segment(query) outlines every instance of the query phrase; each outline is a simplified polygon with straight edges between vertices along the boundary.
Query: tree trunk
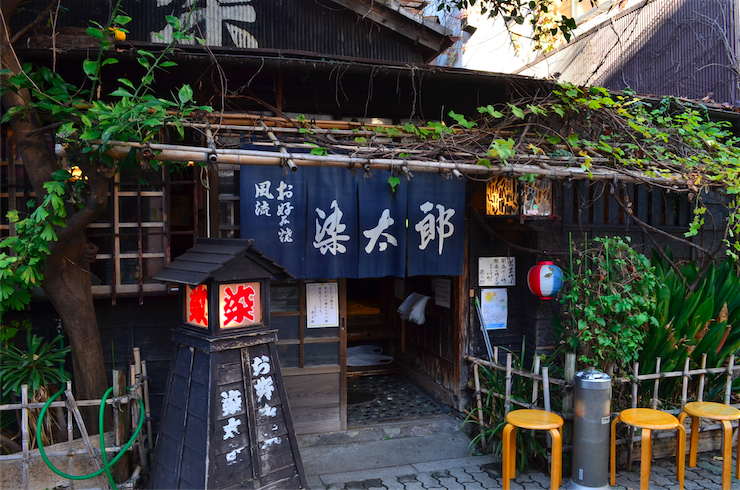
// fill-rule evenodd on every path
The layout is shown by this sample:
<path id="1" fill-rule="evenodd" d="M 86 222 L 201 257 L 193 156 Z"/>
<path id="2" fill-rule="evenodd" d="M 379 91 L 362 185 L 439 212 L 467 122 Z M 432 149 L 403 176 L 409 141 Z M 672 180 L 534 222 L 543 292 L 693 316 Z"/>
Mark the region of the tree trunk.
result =
<path id="1" fill-rule="evenodd" d="M 107 387 L 104 359 L 93 302 L 89 269 L 90 253 L 85 235 L 86 226 L 97 218 L 105 209 L 107 203 L 108 181 L 112 174 L 88 161 L 78 162 L 88 178 L 90 196 L 83 209 L 69 208 L 65 227 L 57 229 L 58 241 L 50 244 L 51 253 L 46 262 L 42 287 L 64 322 L 71 344 L 74 368 L 74 385 L 77 399 L 101 398 Z M 52 172 L 61 168 L 43 132 L 36 131 L 42 124 L 34 110 L 30 110 L 27 114 L 11 117 L 10 124 L 14 138 L 27 175 L 37 195 L 37 203 L 41 202 L 46 194 L 43 184 L 51 179 Z M 7 45 L 8 33 L 4 28 L 0 28 L 0 56 L 3 67 L 19 74 L 21 67 L 13 49 Z M 6 110 L 16 106 L 23 106 L 30 96 L 27 90 L 17 94 L 9 90 L 2 96 L 2 107 Z M 90 433 L 98 433 L 97 413 L 96 409 L 94 416 L 85 416 L 87 428 Z M 11 0 L 2 4 L 2 12 L 6 22 L 18 1 Z"/>

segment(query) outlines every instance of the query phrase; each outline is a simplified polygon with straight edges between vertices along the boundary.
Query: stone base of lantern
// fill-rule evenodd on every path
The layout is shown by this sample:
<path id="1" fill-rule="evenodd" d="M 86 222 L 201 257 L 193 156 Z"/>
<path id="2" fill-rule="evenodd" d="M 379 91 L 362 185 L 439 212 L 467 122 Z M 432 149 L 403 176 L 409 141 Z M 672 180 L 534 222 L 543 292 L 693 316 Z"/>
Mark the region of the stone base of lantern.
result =
<path id="1" fill-rule="evenodd" d="M 308 488 L 293 426 L 275 344 L 276 330 L 262 330 L 214 338 L 181 327 L 172 334 L 176 347 L 172 362 L 150 482 L 152 488 L 247 489 L 279 489 Z"/>

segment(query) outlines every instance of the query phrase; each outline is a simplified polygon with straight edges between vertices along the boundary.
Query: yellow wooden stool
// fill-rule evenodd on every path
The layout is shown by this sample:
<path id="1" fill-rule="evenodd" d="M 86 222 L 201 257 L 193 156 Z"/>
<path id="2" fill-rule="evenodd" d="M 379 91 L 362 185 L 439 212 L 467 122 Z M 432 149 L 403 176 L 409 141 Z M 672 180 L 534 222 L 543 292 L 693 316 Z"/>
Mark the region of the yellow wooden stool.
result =
<path id="1" fill-rule="evenodd" d="M 510 412 L 506 417 L 507 424 L 503 432 L 503 490 L 510 490 L 510 479 L 515 477 L 516 471 L 516 428 L 540 430 L 548 430 L 552 436 L 551 490 L 556 490 L 560 487 L 562 476 L 562 433 L 563 419 L 556 414 L 541 410 L 523 409 Z"/>
<path id="2" fill-rule="evenodd" d="M 681 490 L 684 488 L 684 475 L 686 432 L 683 426 L 675 416 L 662 411 L 646 408 L 636 408 L 623 410 L 613 421 L 611 427 L 611 462 L 610 481 L 611 485 L 615 486 L 616 458 L 616 423 L 622 422 L 631 426 L 642 429 L 641 472 L 640 490 L 648 490 L 649 486 L 651 463 L 651 434 L 653 430 L 666 430 L 677 429 L 678 446 L 677 451 L 677 477 Z"/>
<path id="3" fill-rule="evenodd" d="M 720 421 L 723 427 L 723 447 L 722 451 L 723 463 L 723 471 L 722 490 L 729 490 L 731 483 L 732 435 L 732 426 L 730 420 L 740 420 L 740 410 L 724 404 L 712 402 L 692 402 L 686 404 L 678 419 L 682 426 L 686 417 L 690 416 L 692 420 L 692 426 L 689 455 L 689 467 L 696 467 L 699 426 L 699 418 L 705 418 Z M 736 469 L 736 476 L 740 479 L 740 445 L 738 443 Z"/>

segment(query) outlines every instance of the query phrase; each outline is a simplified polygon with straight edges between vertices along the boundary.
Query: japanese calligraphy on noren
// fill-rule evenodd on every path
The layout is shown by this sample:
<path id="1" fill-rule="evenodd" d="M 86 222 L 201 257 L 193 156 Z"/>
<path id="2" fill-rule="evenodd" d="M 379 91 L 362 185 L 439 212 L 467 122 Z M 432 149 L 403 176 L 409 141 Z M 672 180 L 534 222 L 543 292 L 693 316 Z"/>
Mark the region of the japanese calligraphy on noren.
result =
<path id="1" fill-rule="evenodd" d="M 293 196 L 293 184 L 286 184 L 282 179 L 274 189 L 274 194 L 271 190 L 272 182 L 268 180 L 254 184 L 255 198 L 254 214 L 258 217 L 264 217 L 277 216 L 280 218 L 276 234 L 280 243 L 289 243 L 293 242 L 294 238 L 291 214 L 295 207 L 290 200 Z"/>
<path id="2" fill-rule="evenodd" d="M 337 283 L 310 283 L 306 284 L 307 296 L 307 312 L 308 318 L 307 323 L 308 328 L 330 327 L 339 326 L 338 301 L 338 294 Z"/>
<path id="3" fill-rule="evenodd" d="M 478 286 L 514 286 L 516 277 L 515 270 L 515 257 L 479 257 Z"/>
<path id="4" fill-rule="evenodd" d="M 444 245 L 444 240 L 454 234 L 454 225 L 449 221 L 455 213 L 454 209 L 447 209 L 441 204 L 436 205 L 437 217 L 434 212 L 435 207 L 433 203 L 428 201 L 423 204 L 419 208 L 422 212 L 426 213 L 423 219 L 415 225 L 414 229 L 421 234 L 421 242 L 419 246 L 419 250 L 425 250 L 429 243 L 435 240 L 438 240 L 438 254 L 442 256 Z"/>
<path id="5" fill-rule="evenodd" d="M 200 285 L 193 289 L 186 285 L 185 298 L 185 321 L 190 324 L 208 328 L 208 295 L 206 285 Z"/>
<path id="6" fill-rule="evenodd" d="M 230 328 L 261 323 L 261 311 L 260 284 L 256 282 L 254 283 L 219 285 L 219 315 L 222 328 Z"/>

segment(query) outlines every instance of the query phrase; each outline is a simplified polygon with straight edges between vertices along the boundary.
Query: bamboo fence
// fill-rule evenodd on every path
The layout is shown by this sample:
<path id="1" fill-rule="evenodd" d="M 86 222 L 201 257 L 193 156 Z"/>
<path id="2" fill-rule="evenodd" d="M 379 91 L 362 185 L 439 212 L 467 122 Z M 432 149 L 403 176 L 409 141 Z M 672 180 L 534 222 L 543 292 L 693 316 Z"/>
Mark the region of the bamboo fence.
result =
<path id="1" fill-rule="evenodd" d="M 147 417 L 145 429 L 140 432 L 134 445 L 139 450 L 139 463 L 143 470 L 147 467 L 153 445 L 149 400 L 149 388 L 146 376 L 146 363 L 140 359 L 139 348 L 134 348 L 135 363 L 131 365 L 131 389 L 126 394 L 126 371 L 113 370 L 114 389 L 113 398 L 106 399 L 106 405 L 114 408 L 113 427 L 114 445 L 105 448 L 107 453 L 118 453 L 128 440 L 130 428 L 137 426 L 140 416 Z M 45 451 L 46 457 L 68 457 L 66 473 L 72 475 L 75 457 L 85 456 L 91 458 L 97 470 L 101 467 L 98 460 L 102 450 L 93 446 L 80 412 L 79 407 L 99 407 L 103 399 L 83 400 L 76 401 L 72 394 L 72 383 L 68 380 L 65 391 L 66 401 L 55 401 L 48 405 L 50 409 L 66 408 L 65 422 L 68 450 Z M 22 489 L 27 490 L 30 484 L 30 463 L 32 459 L 41 458 L 40 451 L 31 449 L 31 410 L 40 411 L 46 402 L 29 402 L 29 385 L 21 385 L 21 403 L 0 404 L 0 412 L 21 410 L 20 430 L 22 452 L 0 455 L 0 462 L 22 460 Z M 121 480 L 128 478 L 127 464 L 117 464 L 114 468 L 114 478 Z M 78 423 L 77 428 L 85 446 L 84 450 L 74 448 L 74 422 Z M 145 414 L 141 414 L 127 406 L 131 401 L 138 410 L 137 393 L 144 400 Z M 111 488 L 107 480 L 102 473 L 98 478 L 104 490 Z M 74 480 L 69 479 L 69 488 L 74 490 Z M 133 475 L 138 475 L 141 469 L 136 469 Z M 146 429 L 146 442 L 143 434 Z M 51 416 L 47 411 L 47 417 Z"/>
<path id="2" fill-rule="evenodd" d="M 514 405 L 523 408 L 551 411 L 550 384 L 561 388 L 563 399 L 563 410 L 557 413 L 566 420 L 573 419 L 573 380 L 575 372 L 575 355 L 566 356 L 565 379 L 549 378 L 548 367 L 541 367 L 540 357 L 535 355 L 533 371 L 526 371 L 512 368 L 513 355 L 507 352 L 505 363 L 499 363 L 499 347 L 494 347 L 494 357 L 489 361 L 470 356 L 465 358 L 472 363 L 473 379 L 475 390 L 475 406 L 471 412 L 478 412 L 475 417 L 478 422 L 481 434 L 496 421 L 486 420 L 482 395 L 487 395 L 504 400 L 505 416 Z M 637 409 L 640 396 L 640 386 L 652 385 L 653 395 L 650 400 L 650 405 L 654 410 L 659 408 L 659 394 L 661 380 L 681 378 L 681 392 L 680 407 L 663 411 L 677 415 L 689 400 L 689 383 L 694 377 L 698 377 L 698 386 L 696 392 L 696 401 L 704 401 L 707 375 L 725 375 L 724 403 L 731 405 L 732 383 L 740 370 L 740 365 L 735 365 L 735 355 L 730 356 L 727 366 L 716 368 L 706 368 L 707 355 L 703 353 L 700 368 L 691 369 L 690 359 L 686 359 L 682 371 L 661 372 L 661 358 L 656 358 L 656 372 L 639 374 L 639 363 L 633 363 L 631 377 L 620 377 L 613 380 L 615 384 L 631 384 L 630 406 Z M 484 366 L 490 369 L 506 373 L 503 393 L 492 392 L 483 386 L 480 379 L 479 366 Z M 511 395 L 515 375 L 532 380 L 532 395 L 530 400 L 517 399 Z M 627 438 L 617 440 L 618 445 L 627 445 L 627 467 L 631 467 L 633 442 L 641 441 L 641 437 L 634 435 L 634 430 L 630 430 Z M 723 428 L 719 423 L 699 427 L 700 432 L 714 431 Z M 674 437 L 672 431 L 661 431 L 656 438 Z M 539 387 L 542 383 L 542 395 L 540 398 Z M 482 436 L 481 441 L 485 447 L 486 441 Z M 740 404 L 732 404 L 735 408 L 739 408 Z M 612 416 L 618 415 L 613 411 Z M 692 428 L 686 431 L 691 433 Z"/>

